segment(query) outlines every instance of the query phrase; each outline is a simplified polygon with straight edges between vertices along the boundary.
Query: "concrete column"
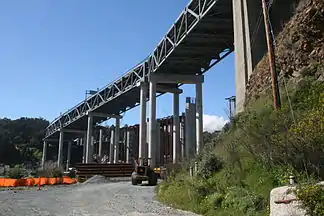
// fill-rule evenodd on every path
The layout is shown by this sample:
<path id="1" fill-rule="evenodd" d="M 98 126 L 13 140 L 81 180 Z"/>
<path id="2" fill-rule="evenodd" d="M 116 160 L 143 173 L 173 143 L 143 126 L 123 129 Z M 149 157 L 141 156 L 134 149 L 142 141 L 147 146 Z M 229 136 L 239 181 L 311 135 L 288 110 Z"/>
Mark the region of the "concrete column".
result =
<path id="1" fill-rule="evenodd" d="M 146 102 L 147 95 L 148 91 L 148 87 L 146 82 L 142 82 L 140 88 L 140 119 L 139 138 L 139 157 L 140 165 L 142 165 L 141 158 L 145 157 L 144 155 L 144 151 L 146 143 Z"/>
<path id="2" fill-rule="evenodd" d="M 99 146 L 98 155 L 100 158 L 101 160 L 102 154 L 102 145 L 103 131 L 101 128 L 99 131 Z"/>
<path id="3" fill-rule="evenodd" d="M 88 113 L 88 120 L 87 131 L 86 148 L 86 158 L 85 163 L 91 163 L 92 161 L 92 152 L 93 154 L 92 147 L 92 141 L 91 143 L 93 132 L 93 118 L 92 113 Z"/>
<path id="4" fill-rule="evenodd" d="M 197 152 L 197 129 L 196 112 L 196 104 L 194 103 L 190 103 L 190 108 L 188 109 L 192 110 L 190 112 L 191 123 L 190 132 L 189 131 L 191 138 L 190 137 L 191 143 L 189 147 L 190 151 L 190 157 L 193 157 Z"/>
<path id="5" fill-rule="evenodd" d="M 95 150 L 94 147 L 95 138 L 93 134 L 91 137 L 90 153 L 90 163 L 93 162 L 93 157 L 95 153 L 94 150 Z"/>
<path id="6" fill-rule="evenodd" d="M 203 110 L 202 91 L 202 83 L 196 83 L 196 133 L 197 145 L 196 143 L 197 151 L 196 149 L 197 154 L 199 153 L 203 146 Z"/>
<path id="7" fill-rule="evenodd" d="M 131 135 L 132 135 L 130 130 L 128 127 L 126 130 L 126 163 L 131 163 L 130 157 L 131 151 L 130 153 L 131 149 Z"/>
<path id="8" fill-rule="evenodd" d="M 43 148 L 42 161 L 42 165 L 41 163 L 42 169 L 44 169 L 45 161 L 46 163 L 47 149 L 47 141 L 44 140 L 43 143 Z"/>
<path id="9" fill-rule="evenodd" d="M 150 91 L 149 89 L 150 97 L 150 102 L 149 121 L 149 128 L 150 130 L 148 148 L 148 158 L 152 158 L 149 160 L 149 164 L 153 169 L 156 165 L 156 157 L 155 159 L 156 143 L 156 82 L 155 82 L 151 80 L 150 83 Z"/>
<path id="10" fill-rule="evenodd" d="M 175 163 L 179 162 L 180 152 L 180 127 L 179 108 L 179 95 L 178 93 L 174 93 L 173 96 L 173 163 Z"/>
<path id="11" fill-rule="evenodd" d="M 127 147 L 127 130 L 128 126 L 126 125 L 125 125 L 123 131 L 123 145 L 122 160 L 125 164 L 126 163 Z"/>
<path id="12" fill-rule="evenodd" d="M 88 116 L 88 126 L 87 131 L 86 148 L 86 158 L 85 163 L 91 163 L 92 161 L 92 142 L 91 144 L 93 125 L 93 118 L 92 113 L 89 113 Z"/>
<path id="13" fill-rule="evenodd" d="M 196 104 L 191 102 L 191 98 L 187 97 L 186 100 L 185 119 L 185 156 L 186 158 L 190 158 L 194 156 L 196 153 L 196 127 Z"/>
<path id="14" fill-rule="evenodd" d="M 235 57 L 235 69 L 236 91 L 236 107 L 237 105 L 236 113 L 243 111 L 244 107 L 246 85 L 248 81 L 249 75 L 252 74 L 252 59 L 250 38 L 249 31 L 249 25 L 247 9 L 247 0 L 232 0 L 233 4 L 233 15 L 234 35 Z"/>
<path id="15" fill-rule="evenodd" d="M 144 158 L 148 158 L 148 152 L 149 136 L 150 132 L 149 123 L 149 119 L 147 119 L 146 124 L 146 142 L 144 146 L 144 150 L 143 155 Z"/>
<path id="16" fill-rule="evenodd" d="M 64 132 L 62 128 L 61 128 L 60 132 L 59 141 L 58 156 L 57 161 L 57 166 L 60 167 L 62 166 L 63 156 L 63 148 L 64 136 Z"/>
<path id="17" fill-rule="evenodd" d="M 120 142 L 119 144 L 120 140 L 120 119 L 118 118 L 116 118 L 115 132 L 114 149 L 114 163 L 119 163 L 119 150 Z"/>
<path id="18" fill-rule="evenodd" d="M 184 118 L 185 114 L 183 112 L 182 115 L 180 123 L 180 137 L 181 153 L 181 159 L 184 159 L 185 157 L 185 125 L 184 120 L 185 122 L 185 116 Z"/>
<path id="19" fill-rule="evenodd" d="M 67 160 L 66 167 L 66 171 L 68 171 L 70 165 L 71 159 L 71 149 L 72 143 L 70 140 L 68 143 L 68 147 Z"/>
<path id="20" fill-rule="evenodd" d="M 172 163 L 170 162 L 174 159 L 172 158 L 171 158 L 173 154 L 172 141 L 173 143 L 172 135 L 173 127 L 170 120 L 168 118 L 167 123 L 167 131 L 168 147 L 167 163 Z"/>
<path id="21" fill-rule="evenodd" d="M 87 133 L 85 133 L 84 138 L 81 138 L 82 143 L 83 147 L 83 154 L 82 163 L 86 163 L 86 147 Z"/>
<path id="22" fill-rule="evenodd" d="M 168 134 L 168 128 L 165 120 L 163 120 L 163 130 L 164 134 L 163 132 L 164 140 L 163 138 L 164 142 L 163 144 L 164 146 L 164 152 L 163 163 L 167 164 L 168 160 L 167 162 L 168 148 L 168 139 L 169 141 Z"/>
<path id="23" fill-rule="evenodd" d="M 115 130 L 111 128 L 110 133 L 111 133 L 110 140 L 110 146 L 109 159 L 109 163 L 111 163 L 111 165 L 114 161 L 114 150 L 115 134 Z"/>
<path id="24" fill-rule="evenodd" d="M 159 163 L 157 164 L 161 165 L 161 161 L 160 154 L 161 156 L 160 149 L 161 151 L 160 135 L 160 123 L 158 122 L 157 121 L 156 126 L 157 133 L 156 138 L 156 163 Z"/>
<path id="25" fill-rule="evenodd" d="M 190 133 L 191 133 L 191 128 L 193 123 L 191 117 L 192 115 L 190 107 L 190 99 L 188 96 L 186 99 L 185 116 L 186 116 L 185 127 L 185 150 L 184 154 L 186 158 L 189 158 L 190 154 L 190 147 L 192 142 L 191 137 L 192 137 Z"/>

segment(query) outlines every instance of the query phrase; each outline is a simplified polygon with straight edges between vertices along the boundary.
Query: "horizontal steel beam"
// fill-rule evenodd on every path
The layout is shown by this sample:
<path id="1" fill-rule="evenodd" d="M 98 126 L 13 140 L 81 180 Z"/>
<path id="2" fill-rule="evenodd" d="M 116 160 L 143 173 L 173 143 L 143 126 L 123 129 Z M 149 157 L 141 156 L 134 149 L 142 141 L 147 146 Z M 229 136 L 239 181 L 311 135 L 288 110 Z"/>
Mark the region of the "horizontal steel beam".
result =
<path id="1" fill-rule="evenodd" d="M 121 119 L 122 117 L 123 116 L 112 114 L 101 113 L 95 112 L 87 112 L 87 115 L 89 115 L 89 114 L 96 117 L 111 118 L 116 118 L 114 119 L 118 118 Z"/>
<path id="2" fill-rule="evenodd" d="M 171 93 L 182 94 L 183 92 L 183 90 L 178 88 L 174 88 L 160 85 L 157 85 L 156 90 L 159 93 Z"/>
<path id="3" fill-rule="evenodd" d="M 187 84 L 193 84 L 200 83 L 204 82 L 204 76 L 202 75 L 189 75 L 171 74 L 159 74 L 153 73 L 155 74 L 150 74 L 149 79 L 150 81 L 158 83 L 173 83 L 180 84 L 178 83 Z"/>
<path id="4" fill-rule="evenodd" d="M 71 129 L 67 129 L 63 128 L 63 129 L 59 129 L 59 131 L 63 130 L 64 133 L 78 133 L 83 134 L 87 132 L 84 130 L 79 130 Z"/>

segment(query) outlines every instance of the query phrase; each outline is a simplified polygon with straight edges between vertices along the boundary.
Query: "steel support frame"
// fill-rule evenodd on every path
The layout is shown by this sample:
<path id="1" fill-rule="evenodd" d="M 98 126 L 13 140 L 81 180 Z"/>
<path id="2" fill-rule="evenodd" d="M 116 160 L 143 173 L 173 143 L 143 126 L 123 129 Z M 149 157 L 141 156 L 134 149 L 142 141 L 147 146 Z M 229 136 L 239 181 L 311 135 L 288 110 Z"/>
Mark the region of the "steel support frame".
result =
<path id="1" fill-rule="evenodd" d="M 196 27 L 199 22 L 213 7 L 218 2 L 215 0 L 192 0 L 185 8 L 173 25 L 154 50 L 145 60 L 133 68 L 118 79 L 97 91 L 97 93 L 89 97 L 55 119 L 46 129 L 46 133 L 45 138 L 49 137 L 61 129 L 76 121 L 84 116 L 89 112 L 93 111 L 105 104 L 116 98 L 120 95 L 125 93 L 132 89 L 137 87 L 137 83 L 143 81 L 148 75 L 157 71 L 161 65 L 179 45 L 190 32 Z M 210 59 L 210 66 L 203 68 L 201 72 L 203 73 L 209 69 L 214 63 Z M 232 44 L 231 46 L 226 55 L 233 51 Z M 215 61 L 219 61 L 223 57 L 218 57 Z M 226 51 L 227 47 L 222 51 Z"/>

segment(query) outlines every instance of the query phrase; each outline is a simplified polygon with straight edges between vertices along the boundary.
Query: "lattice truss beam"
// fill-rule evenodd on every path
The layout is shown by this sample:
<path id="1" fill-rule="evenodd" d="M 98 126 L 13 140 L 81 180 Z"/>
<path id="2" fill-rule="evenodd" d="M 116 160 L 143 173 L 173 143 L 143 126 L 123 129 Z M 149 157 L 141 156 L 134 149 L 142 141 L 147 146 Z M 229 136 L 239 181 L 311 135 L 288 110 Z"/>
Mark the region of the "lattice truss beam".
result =
<path id="1" fill-rule="evenodd" d="M 45 138 L 49 137 L 58 131 L 81 118 L 90 112 L 96 109 L 121 95 L 126 93 L 131 89 L 137 87 L 137 83 L 145 79 L 151 73 L 156 72 L 163 63 L 177 47 L 195 27 L 199 22 L 218 1 L 216 0 L 192 0 L 186 7 L 174 24 L 152 53 L 142 62 L 126 73 L 118 79 L 101 89 L 95 94 L 83 101 L 54 120 L 47 128 Z M 205 67 L 201 69 L 201 73 L 203 73 L 226 56 L 233 51 L 233 49 L 225 50 L 224 55 L 208 61 Z M 215 33 L 200 35 L 203 37 L 209 36 L 210 38 L 215 37 Z M 129 110 L 135 106 L 126 109 Z M 120 111 L 124 112 L 125 110 Z"/>

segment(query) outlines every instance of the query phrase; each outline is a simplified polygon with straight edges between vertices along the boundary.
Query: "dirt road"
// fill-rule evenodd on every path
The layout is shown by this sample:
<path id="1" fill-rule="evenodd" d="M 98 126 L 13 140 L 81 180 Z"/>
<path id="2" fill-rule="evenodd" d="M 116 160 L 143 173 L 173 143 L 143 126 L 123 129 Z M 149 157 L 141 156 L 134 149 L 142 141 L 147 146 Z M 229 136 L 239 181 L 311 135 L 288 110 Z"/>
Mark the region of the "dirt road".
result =
<path id="1" fill-rule="evenodd" d="M 100 216 L 155 216 L 159 215 L 166 216 L 195 216 L 195 214 L 172 209 L 161 204 L 154 199 L 154 187 L 146 186 L 133 186 L 128 182 L 115 182 L 111 183 L 103 183 L 82 185 L 64 186 L 49 187 L 43 188 L 39 191 L 35 188 L 23 190 L 9 191 L 0 191 L 0 215 L 3 216 Z"/>

